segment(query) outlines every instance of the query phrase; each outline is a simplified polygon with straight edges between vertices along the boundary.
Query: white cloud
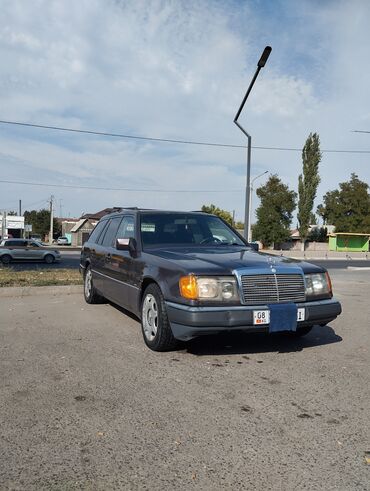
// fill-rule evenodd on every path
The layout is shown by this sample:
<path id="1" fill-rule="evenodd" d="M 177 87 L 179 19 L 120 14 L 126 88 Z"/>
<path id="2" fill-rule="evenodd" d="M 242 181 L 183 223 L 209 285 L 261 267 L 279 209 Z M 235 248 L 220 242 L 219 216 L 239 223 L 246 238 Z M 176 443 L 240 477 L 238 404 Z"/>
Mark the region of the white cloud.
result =
<path id="1" fill-rule="evenodd" d="M 38 0 L 3 2 L 0 24 L 0 119 L 6 119 L 168 138 L 245 143 L 232 121 L 264 45 L 272 42 L 273 52 L 256 85 L 241 120 L 252 133 L 254 145 L 302 147 L 310 131 L 319 131 L 323 147 L 369 148 L 369 138 L 348 132 L 357 125 L 364 127 L 370 118 L 367 103 L 370 72 L 366 60 L 369 37 L 367 26 L 370 10 L 367 2 L 316 2 L 277 2 L 275 10 L 261 13 L 256 3 L 176 1 Z M 30 202 L 35 194 L 58 194 L 72 214 L 120 203 L 190 209 L 211 201 L 243 215 L 244 150 L 174 145 L 82 136 L 0 126 L 0 172 L 10 180 L 55 181 L 60 184 L 96 182 L 108 187 L 242 190 L 218 194 L 179 194 L 96 192 L 0 185 L 0 208 L 18 196 Z M 355 171 L 369 182 L 368 156 L 324 155 L 321 170 L 322 175 L 321 194 Z M 254 150 L 253 155 L 253 176 L 265 170 L 277 173 L 295 189 L 301 167 L 300 154 Z"/>

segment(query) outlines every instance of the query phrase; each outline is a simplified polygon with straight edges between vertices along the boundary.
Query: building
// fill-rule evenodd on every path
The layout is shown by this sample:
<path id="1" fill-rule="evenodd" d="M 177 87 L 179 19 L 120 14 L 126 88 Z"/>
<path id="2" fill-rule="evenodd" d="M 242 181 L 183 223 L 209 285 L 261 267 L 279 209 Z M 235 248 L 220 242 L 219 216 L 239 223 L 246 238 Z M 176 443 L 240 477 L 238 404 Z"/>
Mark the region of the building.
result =
<path id="1" fill-rule="evenodd" d="M 19 216 L 2 214 L 0 217 L 0 236 L 3 237 L 10 236 L 14 238 L 22 238 L 24 234 L 24 216 Z"/>
<path id="2" fill-rule="evenodd" d="M 87 218 L 81 218 L 73 227 L 70 231 L 71 239 L 71 245 L 74 247 L 78 247 L 83 245 L 87 240 L 91 232 L 95 226 L 99 221 Z"/>
<path id="3" fill-rule="evenodd" d="M 354 233 L 329 233 L 329 251 L 355 252 L 368 252 L 369 250 L 370 234 Z"/>
<path id="4" fill-rule="evenodd" d="M 72 241 L 72 235 L 71 231 L 74 226 L 78 223 L 80 219 L 78 218 L 56 218 L 56 220 L 60 223 L 61 227 L 61 236 L 66 237 L 69 241 L 70 244 Z"/>
<path id="5" fill-rule="evenodd" d="M 121 209 L 121 207 L 115 207 L 111 208 L 107 208 L 98 212 L 94 213 L 89 213 L 83 214 L 79 220 L 74 224 L 70 230 L 71 239 L 70 241 L 72 246 L 77 247 L 81 246 L 85 243 L 94 227 L 102 217 L 108 214 Z"/>

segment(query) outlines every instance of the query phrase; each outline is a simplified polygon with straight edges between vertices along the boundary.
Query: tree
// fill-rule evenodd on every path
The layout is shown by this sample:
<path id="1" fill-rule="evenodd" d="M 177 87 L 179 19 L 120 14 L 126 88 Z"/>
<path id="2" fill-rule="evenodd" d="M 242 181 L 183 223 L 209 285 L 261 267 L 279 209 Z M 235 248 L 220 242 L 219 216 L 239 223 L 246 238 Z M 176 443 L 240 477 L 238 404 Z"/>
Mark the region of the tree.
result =
<path id="1" fill-rule="evenodd" d="M 327 192 L 323 198 L 323 204 L 318 205 L 317 212 L 323 219 L 324 223 L 334 225 L 336 232 L 370 233 L 370 202 L 369 185 L 365 182 L 361 181 L 355 173 L 352 173 L 350 180 L 339 184 L 339 189 Z"/>
<path id="2" fill-rule="evenodd" d="M 216 215 L 220 217 L 224 220 L 231 225 L 233 225 L 233 218 L 230 212 L 227 211 L 219 208 L 213 204 L 208 205 L 203 205 L 201 209 L 201 211 L 207 213 Z"/>
<path id="3" fill-rule="evenodd" d="M 322 242 L 326 242 L 328 241 L 327 232 L 327 228 L 325 227 L 321 227 L 317 228 L 317 227 L 311 230 L 308 235 L 308 239 L 309 241 Z"/>
<path id="4" fill-rule="evenodd" d="M 288 240 L 290 237 L 290 226 L 292 219 L 292 214 L 296 206 L 296 200 L 297 194 L 289 189 L 287 185 L 283 184 L 277 175 L 271 175 L 265 185 L 258 188 L 256 192 L 261 201 L 261 203 L 256 212 L 257 218 L 257 222 L 253 228 L 253 239 L 261 241 L 265 247 Z"/>
<path id="5" fill-rule="evenodd" d="M 49 233 L 50 227 L 50 211 L 46 209 L 38 210 L 26 211 L 24 213 L 25 224 L 31 224 L 33 233 L 36 233 L 44 236 Z M 55 218 L 53 221 L 53 232 L 54 238 L 58 237 L 61 233 L 61 225 Z"/>
<path id="6" fill-rule="evenodd" d="M 305 242 L 308 236 L 310 222 L 312 217 L 312 212 L 317 191 L 318 186 L 320 182 L 319 170 L 319 164 L 321 160 L 320 143 L 319 137 L 317 133 L 310 133 L 306 141 L 302 152 L 303 170 L 303 174 L 299 174 L 298 187 L 298 212 L 297 216 L 299 225 L 298 228 L 302 242 L 303 251 Z"/>

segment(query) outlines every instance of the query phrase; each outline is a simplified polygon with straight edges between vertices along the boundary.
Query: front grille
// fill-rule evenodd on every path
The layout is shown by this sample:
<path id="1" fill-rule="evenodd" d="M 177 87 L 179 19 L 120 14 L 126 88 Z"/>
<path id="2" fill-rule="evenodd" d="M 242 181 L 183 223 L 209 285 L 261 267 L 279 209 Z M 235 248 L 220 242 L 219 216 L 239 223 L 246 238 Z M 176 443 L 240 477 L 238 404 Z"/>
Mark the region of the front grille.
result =
<path id="1" fill-rule="evenodd" d="M 305 302 L 305 287 L 303 275 L 297 274 L 262 274 L 260 275 L 242 275 L 241 280 L 243 299 L 243 303 L 249 305 L 256 305 L 273 303 L 292 302 Z"/>

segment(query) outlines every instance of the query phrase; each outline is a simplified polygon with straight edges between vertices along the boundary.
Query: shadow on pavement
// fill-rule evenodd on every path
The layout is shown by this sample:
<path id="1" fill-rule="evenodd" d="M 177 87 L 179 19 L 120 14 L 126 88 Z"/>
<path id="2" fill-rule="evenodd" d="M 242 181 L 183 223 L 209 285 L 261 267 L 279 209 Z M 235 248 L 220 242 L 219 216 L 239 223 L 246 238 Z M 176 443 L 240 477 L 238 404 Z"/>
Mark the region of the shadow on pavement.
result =
<path id="1" fill-rule="evenodd" d="M 197 356 L 212 355 L 233 355 L 274 352 L 283 353 L 298 352 L 308 348 L 341 342 L 342 338 L 329 326 L 315 326 L 309 334 L 303 337 L 297 338 L 293 337 L 286 333 L 278 334 L 253 333 L 249 334 L 239 332 L 206 336 L 197 338 L 188 342 L 184 346 L 186 352 Z"/>

